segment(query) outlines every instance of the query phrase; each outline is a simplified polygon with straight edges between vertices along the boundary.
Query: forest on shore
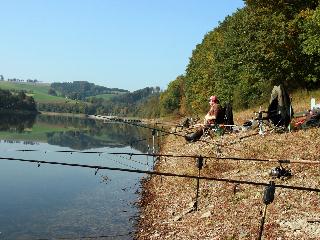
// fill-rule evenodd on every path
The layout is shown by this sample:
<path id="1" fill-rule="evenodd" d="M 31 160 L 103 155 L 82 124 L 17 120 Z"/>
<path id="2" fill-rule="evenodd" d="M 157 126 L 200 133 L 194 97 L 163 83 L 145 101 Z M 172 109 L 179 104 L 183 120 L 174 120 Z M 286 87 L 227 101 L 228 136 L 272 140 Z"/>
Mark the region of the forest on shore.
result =
<path id="1" fill-rule="evenodd" d="M 206 34 L 200 44 L 194 49 L 185 73 L 169 83 L 167 90 L 160 95 L 160 112 L 162 116 L 170 114 L 186 115 L 192 113 L 203 113 L 208 108 L 208 96 L 217 95 L 222 102 L 232 102 L 234 109 L 243 109 L 259 105 L 268 101 L 273 86 L 282 83 L 289 92 L 300 90 L 311 90 L 318 89 L 320 85 L 320 8 L 318 0 L 271 0 L 267 1 L 261 0 L 245 0 L 245 6 L 226 18 L 215 28 Z"/>

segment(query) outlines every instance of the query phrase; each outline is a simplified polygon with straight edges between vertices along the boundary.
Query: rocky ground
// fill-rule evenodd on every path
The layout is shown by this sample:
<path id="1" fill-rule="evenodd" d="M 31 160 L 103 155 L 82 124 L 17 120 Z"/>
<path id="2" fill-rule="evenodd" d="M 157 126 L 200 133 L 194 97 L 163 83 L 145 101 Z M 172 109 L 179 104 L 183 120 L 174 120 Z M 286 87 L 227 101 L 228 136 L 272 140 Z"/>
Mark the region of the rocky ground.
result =
<path id="1" fill-rule="evenodd" d="M 198 204 L 198 210 L 195 209 L 197 179 L 175 177 L 153 176 L 144 180 L 142 196 L 140 203 L 141 211 L 136 238 L 141 240 L 146 239 L 258 239 L 260 223 L 264 206 L 262 199 L 265 186 L 258 186 L 246 184 L 227 183 L 218 181 L 200 180 Z M 186 155 L 197 155 L 219 157 L 240 157 L 247 158 L 305 160 L 312 161 L 320 163 L 320 127 L 286 133 L 281 133 L 270 130 L 264 135 L 257 135 L 257 129 L 218 136 L 213 135 L 202 138 L 206 142 L 200 141 L 192 143 L 186 142 L 184 138 L 173 135 L 168 135 L 162 145 L 161 153 L 165 154 Z M 287 189 L 276 187 L 275 199 L 267 208 L 263 235 L 262 239 L 320 239 L 320 193 Z M 284 168 L 292 170 L 293 177 L 286 179 L 274 179 L 269 174 L 272 169 L 280 165 L 276 162 L 260 162 L 219 160 L 211 158 L 205 160 L 204 167 L 201 171 L 201 176 L 266 183 L 272 180 L 277 184 L 320 189 L 320 164 L 283 164 Z M 194 175 L 198 174 L 195 158 L 175 158 L 161 157 L 155 166 L 155 171 Z"/>

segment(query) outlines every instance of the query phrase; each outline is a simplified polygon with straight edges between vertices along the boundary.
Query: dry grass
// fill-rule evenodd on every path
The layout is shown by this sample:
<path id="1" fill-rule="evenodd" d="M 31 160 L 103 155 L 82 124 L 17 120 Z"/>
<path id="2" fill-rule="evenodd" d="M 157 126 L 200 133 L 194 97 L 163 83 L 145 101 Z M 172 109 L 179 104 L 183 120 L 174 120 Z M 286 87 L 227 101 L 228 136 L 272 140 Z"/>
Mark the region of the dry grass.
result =
<path id="1" fill-rule="evenodd" d="M 310 91 L 309 92 L 305 91 L 298 91 L 292 94 L 292 104 L 294 108 L 295 112 L 299 112 L 310 109 L 310 102 L 311 98 L 315 98 L 318 103 L 320 102 L 320 92 L 319 90 Z"/>
<path id="2" fill-rule="evenodd" d="M 263 205 L 262 199 L 264 188 L 245 184 L 240 185 L 222 182 L 200 180 L 199 211 L 191 211 L 196 198 L 196 180 L 183 178 L 155 176 L 145 181 L 141 204 L 141 217 L 139 221 L 139 229 L 136 235 L 136 239 L 257 239 Z M 200 142 L 188 143 L 179 137 L 170 134 L 162 145 L 162 153 L 202 155 L 217 155 L 216 141 L 226 146 L 220 149 L 219 156 L 232 156 L 248 158 L 266 158 L 300 160 L 302 159 L 315 161 L 320 163 L 320 127 L 288 133 L 281 133 L 269 132 L 264 136 L 256 135 L 240 140 L 240 136 L 249 136 L 258 130 L 229 134 L 211 139 L 207 139 L 210 143 Z M 275 200 L 268 207 L 263 239 L 320 239 L 320 222 L 309 223 L 308 220 L 320 220 L 320 193 L 276 188 Z M 228 161 L 209 159 L 201 172 L 203 176 L 252 181 L 267 183 L 272 180 L 269 174 L 270 170 L 279 165 L 275 163 L 266 163 L 242 161 Z M 293 177 L 285 180 L 275 179 L 276 184 L 320 188 L 320 165 L 288 164 L 284 167 L 292 169 Z M 195 164 L 195 159 L 189 158 L 161 158 L 156 167 L 157 171 L 196 175 L 198 171 Z M 252 113 L 252 109 L 239 115 L 235 114 L 235 118 L 240 122 L 245 120 Z M 309 101 L 306 105 L 301 104 L 302 109 L 309 105 Z"/>

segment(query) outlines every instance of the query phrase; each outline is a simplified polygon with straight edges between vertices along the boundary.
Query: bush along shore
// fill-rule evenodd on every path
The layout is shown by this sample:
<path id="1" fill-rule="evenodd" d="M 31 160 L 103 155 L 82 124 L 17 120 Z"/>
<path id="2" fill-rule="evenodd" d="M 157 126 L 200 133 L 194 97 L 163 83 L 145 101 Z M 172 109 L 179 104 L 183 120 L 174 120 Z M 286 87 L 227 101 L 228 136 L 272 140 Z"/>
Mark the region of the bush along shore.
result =
<path id="1" fill-rule="evenodd" d="M 215 135 L 202 137 L 202 141 L 188 143 L 182 137 L 171 134 L 167 135 L 161 146 L 161 154 L 176 155 L 203 156 L 203 167 L 199 170 L 196 157 L 160 157 L 157 162 L 154 171 L 196 176 L 207 177 L 207 179 L 201 179 L 171 176 L 152 175 L 144 180 L 140 203 L 141 211 L 135 238 L 140 240 L 147 239 L 320 239 L 320 161 L 319 156 L 320 128 L 310 128 L 310 129 L 287 132 L 266 131 L 264 135 L 257 134 L 257 129 L 235 133 L 228 133 L 221 136 Z M 267 207 L 264 201 L 266 189 L 272 180 L 275 184 L 274 199 Z M 290 163 L 280 163 L 276 160 L 289 160 Z M 284 171 L 288 174 L 270 174 Z M 234 160 L 235 157 L 243 160 Z M 269 161 L 258 161 L 260 159 Z"/>

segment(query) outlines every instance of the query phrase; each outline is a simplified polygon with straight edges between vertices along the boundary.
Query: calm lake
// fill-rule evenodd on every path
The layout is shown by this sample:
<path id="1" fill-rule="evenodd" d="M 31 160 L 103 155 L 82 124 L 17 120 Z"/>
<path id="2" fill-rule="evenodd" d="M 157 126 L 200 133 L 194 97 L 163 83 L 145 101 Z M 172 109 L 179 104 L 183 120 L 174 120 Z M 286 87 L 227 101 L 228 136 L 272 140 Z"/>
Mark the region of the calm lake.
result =
<path id="1" fill-rule="evenodd" d="M 101 170 L 97 172 L 93 169 L 77 167 L 43 164 L 16 161 L 0 160 L 0 239 L 77 239 L 86 237 L 104 239 L 131 239 L 135 230 L 135 220 L 138 215 L 138 208 L 135 204 L 139 197 L 140 181 L 145 175 L 141 174 L 115 171 Z M 152 148 L 153 143 L 151 130 L 122 123 L 105 123 L 92 120 L 68 117 L 52 117 L 40 115 L 36 117 L 8 116 L 0 115 L 0 158 L 13 158 L 93 165 L 131 169 L 151 170 L 153 162 L 151 157 L 142 156 L 112 155 L 107 153 L 113 152 L 146 153 Z M 103 153 L 81 153 L 81 151 L 101 152 Z"/>

